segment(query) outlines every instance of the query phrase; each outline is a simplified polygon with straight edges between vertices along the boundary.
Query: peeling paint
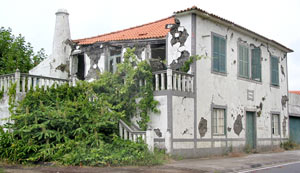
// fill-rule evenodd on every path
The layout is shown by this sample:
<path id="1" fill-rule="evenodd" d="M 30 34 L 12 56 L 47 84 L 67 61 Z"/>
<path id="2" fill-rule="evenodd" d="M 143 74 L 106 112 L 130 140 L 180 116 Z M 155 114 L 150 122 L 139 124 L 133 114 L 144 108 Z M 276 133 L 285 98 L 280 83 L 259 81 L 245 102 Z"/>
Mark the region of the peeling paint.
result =
<path id="1" fill-rule="evenodd" d="M 281 72 L 284 77 L 285 77 L 284 67 L 281 65 Z"/>
<path id="2" fill-rule="evenodd" d="M 155 129 L 154 130 L 154 131 L 158 137 L 162 137 L 162 134 L 159 128 Z"/>
<path id="3" fill-rule="evenodd" d="M 207 131 L 207 120 L 202 117 L 201 118 L 201 119 L 198 126 L 199 133 L 201 137 L 204 137 Z"/>
<path id="4" fill-rule="evenodd" d="M 176 43 L 180 43 L 180 47 L 183 46 L 189 35 L 187 32 L 187 31 L 184 27 L 183 31 L 180 31 L 178 30 L 180 26 L 180 21 L 177 19 L 175 19 L 175 24 L 171 27 L 170 32 L 171 36 L 172 34 L 171 44 L 173 47 Z"/>
<path id="5" fill-rule="evenodd" d="M 288 119 L 285 115 L 282 123 L 283 133 L 284 138 L 286 135 L 287 129 L 286 131 L 287 119 Z"/>
<path id="6" fill-rule="evenodd" d="M 281 101 L 282 105 L 282 109 L 286 107 L 286 104 L 289 100 L 287 95 L 283 95 L 285 96 L 282 96 Z"/>
<path id="7" fill-rule="evenodd" d="M 242 121 L 242 116 L 239 114 L 236 119 L 234 123 L 234 130 L 235 134 L 237 134 L 239 136 L 243 128 Z"/>

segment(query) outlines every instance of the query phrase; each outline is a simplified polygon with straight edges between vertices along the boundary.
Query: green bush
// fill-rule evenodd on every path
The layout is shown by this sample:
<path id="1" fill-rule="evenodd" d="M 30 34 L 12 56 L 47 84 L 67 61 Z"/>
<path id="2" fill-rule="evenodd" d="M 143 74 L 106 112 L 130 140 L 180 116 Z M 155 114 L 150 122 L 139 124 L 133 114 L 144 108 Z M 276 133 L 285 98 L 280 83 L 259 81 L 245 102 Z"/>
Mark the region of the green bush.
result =
<path id="1" fill-rule="evenodd" d="M 0 130 L 0 158 L 9 161 L 19 163 L 56 162 L 61 164 L 72 165 L 89 165 L 93 166 L 114 165 L 148 165 L 157 164 L 161 162 L 163 154 L 156 152 L 156 154 L 150 153 L 147 149 L 147 145 L 142 142 L 135 143 L 122 140 L 117 137 L 118 131 L 118 123 L 120 119 L 129 121 L 132 116 L 136 116 L 137 109 L 139 109 L 141 119 L 138 123 L 145 130 L 149 121 L 149 111 L 157 111 L 152 89 L 152 75 L 150 67 L 145 61 L 137 62 L 133 53 L 134 50 L 129 49 L 125 55 L 125 62 L 118 66 L 118 70 L 116 74 L 106 73 L 100 75 L 98 80 L 92 83 L 82 82 L 78 82 L 75 87 L 71 87 L 67 84 L 56 87 L 51 87 L 46 90 L 43 88 L 37 88 L 28 92 L 23 100 L 16 104 L 14 100 L 15 92 L 9 92 L 10 100 L 11 119 L 13 123 L 8 123 L 3 127 L 9 131 Z M 139 87 L 139 79 L 146 79 L 146 85 Z M 139 97 L 140 101 L 136 102 Z"/>

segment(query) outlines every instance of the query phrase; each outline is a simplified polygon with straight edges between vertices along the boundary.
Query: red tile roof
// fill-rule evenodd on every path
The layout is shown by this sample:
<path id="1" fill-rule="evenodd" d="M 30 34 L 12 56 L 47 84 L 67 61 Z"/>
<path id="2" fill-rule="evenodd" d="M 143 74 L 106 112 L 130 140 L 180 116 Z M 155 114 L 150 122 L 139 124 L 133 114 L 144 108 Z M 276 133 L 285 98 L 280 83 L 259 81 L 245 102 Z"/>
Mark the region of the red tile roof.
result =
<path id="1" fill-rule="evenodd" d="M 72 40 L 75 42 L 81 45 L 94 44 L 92 43 L 101 42 L 113 41 L 126 40 L 149 39 L 154 38 L 161 38 L 166 37 L 170 29 L 166 29 L 166 25 L 169 24 L 173 24 L 175 23 L 174 18 L 173 16 L 167 18 L 163 19 L 150 23 L 134 27 L 127 29 L 100 35 L 93 37 L 75 40 Z"/>
<path id="2" fill-rule="evenodd" d="M 267 38 L 246 28 L 245 28 L 230 21 L 218 16 L 211 13 L 209 13 L 195 6 L 193 6 L 193 7 L 182 10 L 173 13 L 176 13 L 174 14 L 186 13 L 197 12 L 208 18 L 210 18 L 208 17 L 214 18 L 228 24 L 229 25 L 240 29 L 241 30 L 242 30 L 255 35 L 267 41 L 268 42 L 272 43 L 283 48 L 284 49 L 288 52 L 293 52 L 293 50 L 273 40 Z"/>
<path id="3" fill-rule="evenodd" d="M 300 95 L 300 91 L 289 91 L 289 93 L 297 94 Z"/>

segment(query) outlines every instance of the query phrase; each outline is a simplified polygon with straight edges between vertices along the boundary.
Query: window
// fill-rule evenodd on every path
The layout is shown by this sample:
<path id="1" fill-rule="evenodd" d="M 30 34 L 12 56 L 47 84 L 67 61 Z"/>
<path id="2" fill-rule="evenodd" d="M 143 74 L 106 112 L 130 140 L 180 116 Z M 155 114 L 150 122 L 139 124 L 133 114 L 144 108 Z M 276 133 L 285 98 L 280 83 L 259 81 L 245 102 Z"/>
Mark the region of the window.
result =
<path id="1" fill-rule="evenodd" d="M 213 66 L 213 71 L 218 72 L 226 73 L 226 41 L 224 37 L 218 36 L 214 34 L 212 34 L 212 44 L 213 50 L 212 48 L 213 63 L 212 68 Z"/>
<path id="2" fill-rule="evenodd" d="M 260 48 L 255 48 L 251 50 L 251 61 L 252 59 L 251 64 L 251 79 L 258 81 L 261 81 L 261 52 Z"/>
<path id="3" fill-rule="evenodd" d="M 116 63 L 119 64 L 121 63 L 121 57 L 117 57 L 116 59 Z"/>
<path id="4" fill-rule="evenodd" d="M 250 79 L 261 82 L 261 52 L 260 48 L 252 48 L 250 52 L 248 46 L 243 44 L 239 44 L 238 46 L 238 50 L 239 68 L 239 76 L 245 78 Z M 250 56 L 251 58 L 251 59 L 249 58 Z"/>
<path id="5" fill-rule="evenodd" d="M 225 135 L 225 109 L 218 109 L 214 108 L 213 111 L 212 124 L 213 122 L 213 134 L 216 135 Z"/>
<path id="6" fill-rule="evenodd" d="M 239 47 L 238 53 L 239 63 L 239 76 L 247 78 L 249 78 L 249 51 L 248 47 L 240 44 Z"/>
<path id="7" fill-rule="evenodd" d="M 279 77 L 278 64 L 279 62 L 277 61 L 279 61 L 277 57 L 271 56 L 271 84 L 277 86 L 279 86 Z"/>
<path id="8" fill-rule="evenodd" d="M 280 121 L 279 116 L 280 118 L 279 114 L 272 114 L 272 125 L 271 123 L 272 127 L 272 134 L 275 135 L 279 135 L 280 133 L 280 128 L 279 130 L 280 125 Z"/>

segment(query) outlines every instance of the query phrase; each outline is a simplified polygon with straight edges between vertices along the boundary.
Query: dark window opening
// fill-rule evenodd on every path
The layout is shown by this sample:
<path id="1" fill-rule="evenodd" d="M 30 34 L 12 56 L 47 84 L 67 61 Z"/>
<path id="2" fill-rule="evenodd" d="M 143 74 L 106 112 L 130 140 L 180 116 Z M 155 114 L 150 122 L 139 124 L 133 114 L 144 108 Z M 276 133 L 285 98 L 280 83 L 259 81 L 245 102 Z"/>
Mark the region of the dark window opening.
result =
<path id="1" fill-rule="evenodd" d="M 165 60 L 166 58 L 166 48 L 165 44 L 152 44 L 151 47 L 151 58 L 156 59 Z"/>
<path id="2" fill-rule="evenodd" d="M 78 69 L 76 75 L 79 80 L 84 80 L 85 78 L 84 79 L 85 75 L 84 77 L 85 69 L 84 56 L 85 55 L 81 54 L 77 56 L 78 58 Z"/>
<path id="3" fill-rule="evenodd" d="M 114 65 L 113 60 L 112 58 L 109 63 L 110 63 L 110 69 L 109 69 L 112 74 L 113 72 L 113 63 Z"/>
<path id="4" fill-rule="evenodd" d="M 121 57 L 117 57 L 116 60 L 117 64 L 121 63 Z"/>

